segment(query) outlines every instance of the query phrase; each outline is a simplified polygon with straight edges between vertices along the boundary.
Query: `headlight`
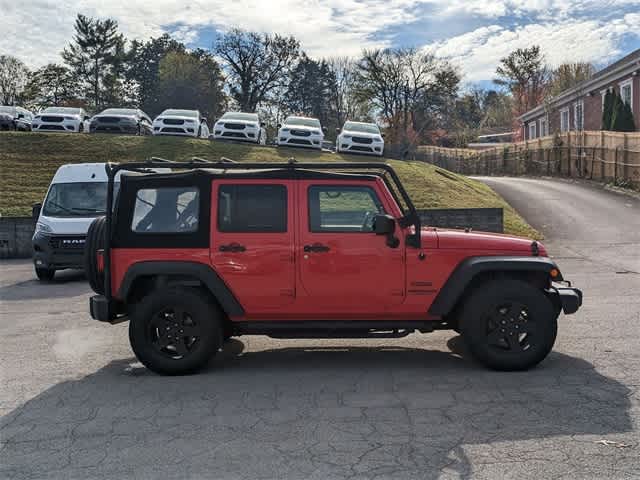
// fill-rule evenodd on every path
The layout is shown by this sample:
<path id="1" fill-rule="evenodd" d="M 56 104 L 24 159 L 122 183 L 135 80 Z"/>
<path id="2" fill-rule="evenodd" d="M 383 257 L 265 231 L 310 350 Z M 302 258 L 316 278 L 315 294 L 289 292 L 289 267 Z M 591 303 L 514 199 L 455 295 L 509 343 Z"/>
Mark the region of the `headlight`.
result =
<path id="1" fill-rule="evenodd" d="M 189 119 L 185 119 L 184 122 L 187 123 L 191 123 L 189 124 L 195 123 L 195 120 Z"/>
<path id="2" fill-rule="evenodd" d="M 352 137 L 352 135 L 343 135 L 342 138 L 345 139 L 351 139 Z"/>
<path id="3" fill-rule="evenodd" d="M 378 142 L 382 142 L 383 141 L 381 137 L 377 136 L 379 137 L 374 137 L 374 141 Z"/>
<path id="4" fill-rule="evenodd" d="M 51 227 L 43 223 L 39 222 L 36 223 L 35 232 L 38 233 L 51 233 L 52 231 Z"/>
<path id="5" fill-rule="evenodd" d="M 77 120 L 77 118 L 75 117 L 69 116 L 65 116 L 64 119 L 67 120 Z"/>
<path id="6" fill-rule="evenodd" d="M 283 128 L 282 127 L 281 132 L 288 132 L 291 130 L 288 128 Z"/>
<path id="7" fill-rule="evenodd" d="M 319 135 L 322 133 L 318 130 L 314 130 L 310 132 L 314 135 Z"/>

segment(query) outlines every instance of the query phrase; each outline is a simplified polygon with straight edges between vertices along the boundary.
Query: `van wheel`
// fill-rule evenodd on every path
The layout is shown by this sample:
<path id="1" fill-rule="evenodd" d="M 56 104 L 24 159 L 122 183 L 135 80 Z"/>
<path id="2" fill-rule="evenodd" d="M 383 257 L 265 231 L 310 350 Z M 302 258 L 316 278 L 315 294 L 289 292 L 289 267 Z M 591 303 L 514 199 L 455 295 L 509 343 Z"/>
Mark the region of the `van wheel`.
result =
<path id="1" fill-rule="evenodd" d="M 131 346 L 137 358 L 148 368 L 156 373 L 168 375 L 181 375 L 193 373 L 205 366 L 221 346 L 223 340 L 221 314 L 219 309 L 204 292 L 191 288 L 166 288 L 154 292 L 142 299 L 132 310 L 129 334 Z"/>
<path id="2" fill-rule="evenodd" d="M 525 370 L 534 366 L 543 360 L 553 348 L 557 332 L 557 319 L 559 312 L 544 292 L 528 283 L 517 280 L 495 280 L 476 290 L 466 301 L 462 308 L 459 327 L 464 342 L 474 357 L 485 365 L 493 369 L 506 371 Z"/>
<path id="3" fill-rule="evenodd" d="M 54 269 L 42 268 L 35 267 L 35 271 L 37 278 L 41 281 L 52 281 L 55 275 L 55 271 Z"/>

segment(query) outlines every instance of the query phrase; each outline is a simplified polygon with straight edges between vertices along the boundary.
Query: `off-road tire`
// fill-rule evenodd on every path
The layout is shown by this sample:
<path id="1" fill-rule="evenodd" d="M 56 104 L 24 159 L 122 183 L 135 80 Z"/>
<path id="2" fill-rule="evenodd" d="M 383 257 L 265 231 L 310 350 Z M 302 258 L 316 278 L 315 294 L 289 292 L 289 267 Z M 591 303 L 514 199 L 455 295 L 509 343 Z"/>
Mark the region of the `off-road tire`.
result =
<path id="1" fill-rule="evenodd" d="M 105 231 L 106 217 L 102 216 L 97 218 L 90 224 L 85 242 L 84 259 L 84 271 L 91 287 L 97 294 L 104 294 L 105 290 L 104 285 L 104 276 L 103 272 L 98 271 L 97 258 L 97 254 L 98 250 L 103 249 L 105 244 Z"/>
<path id="2" fill-rule="evenodd" d="M 54 269 L 42 268 L 35 267 L 35 271 L 37 278 L 41 281 L 51 281 L 53 280 L 55 275 L 55 271 Z"/>
<path id="3" fill-rule="evenodd" d="M 130 344 L 138 360 L 151 371 L 165 375 L 184 375 L 193 373 L 205 366 L 221 347 L 223 341 L 222 316 L 218 306 L 212 301 L 206 293 L 198 289 L 182 287 L 172 287 L 154 291 L 144 298 L 131 309 L 129 331 Z M 159 320 L 166 311 L 174 312 L 178 310 L 184 312 L 188 320 L 198 327 L 199 335 L 187 353 L 180 358 L 172 358 L 166 349 L 161 352 L 156 336 L 156 322 L 160 321 L 171 322 L 177 318 L 169 316 L 169 320 Z M 178 341 L 188 342 L 187 337 L 180 336 Z"/>
<path id="4" fill-rule="evenodd" d="M 495 370 L 510 371 L 526 370 L 538 364 L 549 354 L 553 347 L 557 332 L 557 319 L 559 312 L 544 292 L 531 284 L 516 279 L 500 279 L 480 286 L 465 300 L 459 319 L 459 326 L 463 341 L 473 356 L 483 364 Z"/>

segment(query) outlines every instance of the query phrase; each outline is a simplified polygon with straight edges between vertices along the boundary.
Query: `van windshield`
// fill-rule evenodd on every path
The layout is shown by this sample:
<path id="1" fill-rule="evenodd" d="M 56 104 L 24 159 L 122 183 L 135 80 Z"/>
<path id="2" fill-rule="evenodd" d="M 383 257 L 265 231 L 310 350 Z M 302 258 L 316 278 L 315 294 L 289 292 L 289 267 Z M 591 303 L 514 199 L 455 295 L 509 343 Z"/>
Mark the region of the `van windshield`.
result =
<path id="1" fill-rule="evenodd" d="M 85 217 L 98 216 L 104 214 L 106 209 L 107 186 L 107 182 L 75 182 L 73 183 L 56 183 L 51 185 L 49 192 L 43 206 L 42 215 L 56 217 Z M 119 183 L 114 183 L 114 198 L 115 199 Z"/>

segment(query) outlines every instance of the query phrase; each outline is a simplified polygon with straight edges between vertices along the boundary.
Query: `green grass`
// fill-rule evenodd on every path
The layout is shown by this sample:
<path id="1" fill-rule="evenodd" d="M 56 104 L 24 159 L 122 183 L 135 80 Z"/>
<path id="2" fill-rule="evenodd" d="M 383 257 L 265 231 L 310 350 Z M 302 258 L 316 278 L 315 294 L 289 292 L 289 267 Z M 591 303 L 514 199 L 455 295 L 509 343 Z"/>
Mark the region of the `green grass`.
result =
<path id="1" fill-rule="evenodd" d="M 42 200 L 51 178 L 59 166 L 66 163 L 139 161 L 154 156 L 182 162 L 195 156 L 215 161 L 223 156 L 239 161 L 282 162 L 293 156 L 299 161 L 373 161 L 370 157 L 324 153 L 301 149 L 259 147 L 174 137 L 141 137 L 98 135 L 0 133 L 0 214 L 7 216 L 30 215 L 32 204 Z M 396 170 L 418 209 L 445 208 L 502 207 L 505 212 L 505 232 L 520 235 L 539 238 L 539 234 L 531 227 L 500 197 L 484 184 L 421 162 L 388 161 Z"/>

